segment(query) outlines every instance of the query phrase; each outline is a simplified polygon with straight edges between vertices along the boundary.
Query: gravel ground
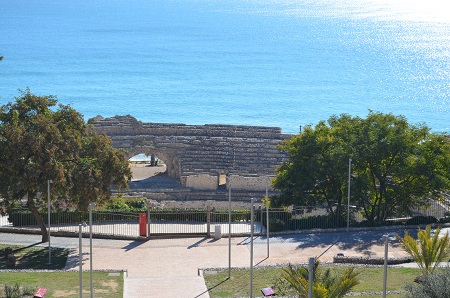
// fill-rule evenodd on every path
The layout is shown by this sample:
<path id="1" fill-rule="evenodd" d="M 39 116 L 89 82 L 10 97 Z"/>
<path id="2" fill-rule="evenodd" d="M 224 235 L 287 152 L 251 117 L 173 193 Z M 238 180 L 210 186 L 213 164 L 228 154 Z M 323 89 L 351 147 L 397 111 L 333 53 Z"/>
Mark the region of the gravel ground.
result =
<path id="1" fill-rule="evenodd" d="M 200 200 L 196 201 L 163 201 L 159 202 L 160 206 L 166 208 L 184 208 L 191 209 L 189 208 L 201 209 L 205 209 L 209 206 L 218 209 L 228 209 L 229 204 L 228 201 L 203 201 Z M 233 201 L 231 205 L 233 210 L 240 209 L 250 209 L 250 204 L 246 202 Z"/>

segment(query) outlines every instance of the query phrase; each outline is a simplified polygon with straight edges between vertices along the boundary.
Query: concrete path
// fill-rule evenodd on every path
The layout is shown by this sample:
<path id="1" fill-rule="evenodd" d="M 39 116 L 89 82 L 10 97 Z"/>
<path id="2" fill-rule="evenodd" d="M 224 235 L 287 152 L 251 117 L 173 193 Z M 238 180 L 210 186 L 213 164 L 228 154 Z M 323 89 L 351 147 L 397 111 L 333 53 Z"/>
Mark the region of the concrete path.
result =
<path id="1" fill-rule="evenodd" d="M 144 242 L 138 241 L 93 239 L 93 270 L 105 269 L 128 270 L 128 275 L 125 279 L 124 298 L 147 297 L 163 298 L 178 297 L 210 297 L 203 279 L 199 272 L 205 268 L 228 268 L 229 260 L 229 238 L 224 238 L 216 240 L 209 238 L 178 238 L 174 239 L 153 239 Z M 253 241 L 254 263 L 256 267 L 278 264 L 297 263 L 307 263 L 310 257 L 320 256 L 320 262 L 331 262 L 336 253 L 342 253 L 347 256 L 359 256 L 384 257 L 384 245 L 382 237 L 387 231 L 367 231 L 365 232 L 315 233 L 276 236 L 270 238 L 269 257 L 267 257 L 267 239 L 263 237 L 256 237 Z M 231 238 L 231 267 L 250 267 L 250 246 L 251 239 L 247 237 Z M 71 248 L 66 270 L 78 270 L 78 238 L 52 237 L 52 246 L 59 246 Z M 41 241 L 39 235 L 24 235 L 0 233 L 0 243 L 27 245 Z M 397 241 L 392 241 L 389 246 L 389 258 L 408 256 L 400 249 Z M 83 270 L 89 270 L 89 239 L 83 239 L 83 245 L 84 259 Z M 402 236 L 404 231 L 398 231 Z"/>

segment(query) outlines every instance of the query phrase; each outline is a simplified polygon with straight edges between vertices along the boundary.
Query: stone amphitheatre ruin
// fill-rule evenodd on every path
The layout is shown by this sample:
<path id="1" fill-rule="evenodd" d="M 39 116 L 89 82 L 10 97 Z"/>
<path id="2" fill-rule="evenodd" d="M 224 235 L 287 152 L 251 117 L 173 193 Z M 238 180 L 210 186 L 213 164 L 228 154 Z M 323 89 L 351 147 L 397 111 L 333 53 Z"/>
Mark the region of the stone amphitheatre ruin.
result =
<path id="1" fill-rule="evenodd" d="M 282 141 L 293 136 L 282 133 L 280 128 L 272 127 L 229 125 L 197 125 L 150 123 L 144 123 L 128 115 L 108 118 L 98 116 L 89 120 L 97 131 L 106 133 L 112 140 L 114 147 L 126 150 L 129 158 L 138 154 L 144 154 L 150 156 L 156 156 L 166 164 L 166 173 L 157 179 L 142 183 L 135 182 L 131 183 L 131 191 L 141 193 L 148 198 L 159 200 L 169 199 L 174 200 L 224 200 L 228 198 L 228 190 L 230 185 L 237 198 L 244 199 L 252 197 L 263 197 L 267 184 L 272 195 L 273 191 L 268 180 L 275 175 L 275 168 L 288 158 L 286 154 L 276 148 Z"/>

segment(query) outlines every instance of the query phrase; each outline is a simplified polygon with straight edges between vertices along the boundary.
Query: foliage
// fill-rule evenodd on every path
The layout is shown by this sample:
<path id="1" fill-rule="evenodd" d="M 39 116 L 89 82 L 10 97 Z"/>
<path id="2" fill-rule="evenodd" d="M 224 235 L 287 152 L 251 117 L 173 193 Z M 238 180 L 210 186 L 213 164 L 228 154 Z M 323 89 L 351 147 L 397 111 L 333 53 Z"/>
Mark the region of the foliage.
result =
<path id="1" fill-rule="evenodd" d="M 274 180 L 274 187 L 281 191 L 280 200 L 285 204 L 306 205 L 310 206 L 325 205 L 335 218 L 336 224 L 341 226 L 345 223 L 348 188 L 349 158 L 352 158 L 351 171 L 351 204 L 358 206 L 353 212 L 360 211 L 370 222 L 381 222 L 394 215 L 409 215 L 414 207 L 426 205 L 432 199 L 441 199 L 443 190 L 450 190 L 450 140 L 447 136 L 431 133 L 429 128 L 424 125 L 410 125 L 404 117 L 390 114 L 376 113 L 371 111 L 366 119 L 344 115 L 330 117 L 327 122 L 322 121 L 314 127 L 307 127 L 302 133 L 283 143 L 279 149 L 287 152 L 289 158 L 277 170 L 277 176 Z"/>
<path id="2" fill-rule="evenodd" d="M 31 287 L 21 287 L 19 283 L 16 283 L 12 286 L 6 285 L 4 286 L 6 298 L 21 298 L 25 296 L 28 297 L 28 296 L 32 297 L 35 291 L 36 290 Z"/>
<path id="3" fill-rule="evenodd" d="M 400 241 L 403 248 L 413 259 L 418 265 L 421 270 L 423 275 L 431 274 L 437 268 L 440 263 L 449 259 L 450 255 L 450 240 L 448 230 L 443 237 L 439 236 L 441 229 L 439 226 L 432 235 L 431 226 L 427 225 L 425 230 L 418 229 L 418 238 L 417 240 L 410 236 L 406 230 L 404 237 L 397 236 Z"/>
<path id="4" fill-rule="evenodd" d="M 12 286 L 6 285 L 5 286 L 5 290 L 6 298 L 20 298 L 23 296 L 20 290 L 20 285 L 17 283 Z"/>
<path id="5" fill-rule="evenodd" d="M 429 224 L 433 224 L 438 222 L 438 220 L 436 217 L 432 216 L 414 216 L 406 221 L 405 224 L 406 225 L 420 225 Z"/>
<path id="6" fill-rule="evenodd" d="M 273 207 L 272 206 L 272 203 L 270 197 L 268 197 L 264 196 L 261 202 L 262 206 L 264 209 L 269 208 Z"/>
<path id="7" fill-rule="evenodd" d="M 0 160 L 0 195 L 4 198 L 7 210 L 13 207 L 20 201 L 26 198 L 27 206 L 34 215 L 42 233 L 42 241 L 48 241 L 48 234 L 38 209 L 46 204 L 48 181 L 53 181 L 51 188 L 53 205 L 74 205 L 82 210 L 86 210 L 90 202 L 108 201 L 110 197 L 112 184 L 118 190 L 127 186 L 128 181 L 131 177 L 131 171 L 123 152 L 113 148 L 111 141 L 106 135 L 100 135 L 84 122 L 82 115 L 69 106 L 60 105 L 56 108 L 57 101 L 55 96 L 36 96 L 27 89 L 13 103 L 9 103 L 0 107 L 0 150 L 2 154 Z"/>
<path id="8" fill-rule="evenodd" d="M 408 283 L 404 286 L 407 291 L 406 298 L 437 298 L 450 297 L 450 268 L 446 268 L 441 271 L 425 276 L 420 279 L 420 283 Z"/>
<path id="9" fill-rule="evenodd" d="M 107 203 L 105 209 L 108 210 L 116 210 L 125 212 L 136 211 L 140 211 L 145 212 L 147 209 L 146 203 L 144 199 L 125 199 L 121 197 L 116 197 L 111 200 L 111 201 Z"/>
<path id="10" fill-rule="evenodd" d="M 347 268 L 341 275 L 332 274 L 331 268 L 323 269 L 319 266 L 320 262 L 316 260 L 313 273 L 312 297 L 323 298 L 336 298 L 343 297 L 355 286 L 359 283 L 358 276 L 359 273 L 355 271 L 352 267 Z M 296 267 L 289 263 L 288 267 L 284 268 L 280 278 L 284 279 L 293 288 L 294 288 L 300 297 L 308 297 L 309 277 L 309 269 L 301 266 Z"/>
<path id="11" fill-rule="evenodd" d="M 130 210 L 130 206 L 127 204 L 123 198 L 114 198 L 106 205 L 106 209 L 109 210 L 115 210 L 128 211 Z"/>
<path id="12" fill-rule="evenodd" d="M 129 205 L 130 210 L 147 210 L 147 205 L 145 199 L 132 199 L 130 200 L 125 200 L 125 204 L 126 203 L 128 207 Z"/>

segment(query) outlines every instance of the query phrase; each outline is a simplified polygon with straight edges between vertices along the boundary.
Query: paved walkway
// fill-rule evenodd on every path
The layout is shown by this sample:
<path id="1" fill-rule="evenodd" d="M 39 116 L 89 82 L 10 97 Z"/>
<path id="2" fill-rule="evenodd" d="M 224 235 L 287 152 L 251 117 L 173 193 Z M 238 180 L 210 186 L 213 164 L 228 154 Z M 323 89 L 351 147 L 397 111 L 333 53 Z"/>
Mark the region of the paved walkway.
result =
<path id="1" fill-rule="evenodd" d="M 228 268 L 229 238 L 224 238 L 216 240 L 212 238 L 177 238 L 175 239 L 153 239 L 144 242 L 138 241 L 93 239 L 93 270 L 105 269 L 128 270 L 128 275 L 125 279 L 124 298 L 147 297 L 163 298 L 178 297 L 209 297 L 207 289 L 203 279 L 199 274 L 199 269 L 210 268 Z M 270 238 L 269 257 L 267 257 L 267 239 L 263 237 L 254 237 L 253 246 L 254 263 L 256 267 L 278 264 L 295 263 L 307 263 L 309 258 L 319 256 L 322 262 L 331 262 L 333 257 L 338 253 L 343 253 L 347 256 L 359 256 L 384 257 L 384 245 L 382 237 L 387 231 L 365 231 L 359 232 L 315 233 L 277 236 Z M 250 237 L 245 237 L 231 238 L 231 267 L 250 267 Z M 78 270 L 78 238 L 52 237 L 52 246 L 59 246 L 71 248 L 71 252 L 65 269 Z M 20 235 L 0 233 L 0 243 L 27 245 L 39 242 L 41 237 L 37 235 Z M 400 249 L 396 240 L 391 242 L 389 248 L 389 258 L 406 256 L 405 252 Z M 83 253 L 89 252 L 89 239 L 83 239 Z M 89 254 L 84 257 L 83 270 L 89 270 Z M 398 231 L 402 236 L 404 231 Z"/>

